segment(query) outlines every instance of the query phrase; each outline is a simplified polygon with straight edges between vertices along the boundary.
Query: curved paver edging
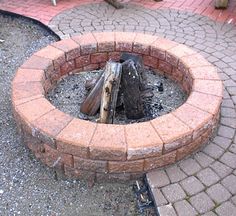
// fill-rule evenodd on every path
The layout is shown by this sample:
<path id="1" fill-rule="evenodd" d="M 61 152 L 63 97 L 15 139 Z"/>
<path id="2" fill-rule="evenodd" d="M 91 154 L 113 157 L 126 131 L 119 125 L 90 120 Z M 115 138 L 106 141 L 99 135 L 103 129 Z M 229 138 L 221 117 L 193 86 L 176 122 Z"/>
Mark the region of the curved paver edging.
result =
<path id="1" fill-rule="evenodd" d="M 223 87 L 215 67 L 194 51 L 183 45 L 158 37 L 139 33 L 107 32 L 105 33 L 91 33 L 57 42 L 37 52 L 20 67 L 17 72 L 12 84 L 12 97 L 13 109 L 16 121 L 23 136 L 23 140 L 36 156 L 49 166 L 63 169 L 66 175 L 81 178 L 93 179 L 116 178 L 126 180 L 153 169 L 174 163 L 195 151 L 208 140 L 218 123 Z M 136 53 L 142 55 L 146 66 L 163 71 L 164 74 L 180 83 L 189 96 L 186 102 L 176 110 L 168 114 L 147 122 L 128 125 L 112 125 L 98 124 L 74 118 L 56 109 L 45 97 L 46 92 L 55 85 L 61 77 L 70 73 L 86 70 L 96 69 L 104 65 L 108 59 L 118 60 L 122 51 Z"/>

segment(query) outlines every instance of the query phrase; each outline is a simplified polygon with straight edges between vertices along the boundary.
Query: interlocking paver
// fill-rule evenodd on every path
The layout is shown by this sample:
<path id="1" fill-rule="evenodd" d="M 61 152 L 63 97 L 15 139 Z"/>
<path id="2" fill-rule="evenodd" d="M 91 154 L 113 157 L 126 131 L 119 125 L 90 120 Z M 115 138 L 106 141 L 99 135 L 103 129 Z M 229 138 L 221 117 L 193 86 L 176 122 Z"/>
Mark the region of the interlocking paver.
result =
<path id="1" fill-rule="evenodd" d="M 214 143 L 218 145 L 224 149 L 227 149 L 231 143 L 231 139 L 225 138 L 226 137 L 216 136 L 213 140 Z"/>
<path id="2" fill-rule="evenodd" d="M 236 194 L 236 176 L 234 175 L 230 175 L 228 176 L 222 180 L 222 185 L 226 188 L 234 195 Z"/>
<path id="3" fill-rule="evenodd" d="M 180 184 L 186 192 L 187 194 L 191 196 L 202 191 L 205 188 L 203 184 L 194 176 L 191 176 L 187 178 L 180 182 Z"/>
<path id="4" fill-rule="evenodd" d="M 221 136 L 232 139 L 234 135 L 235 132 L 234 129 L 230 128 L 231 127 L 223 126 L 221 125 L 218 130 L 218 135 Z"/>
<path id="5" fill-rule="evenodd" d="M 191 158 L 188 158 L 188 159 L 181 161 L 179 165 L 182 170 L 188 175 L 192 175 L 197 172 L 201 169 L 201 166 L 196 162 L 197 161 Z"/>
<path id="6" fill-rule="evenodd" d="M 169 205 L 160 206 L 158 209 L 160 216 L 177 216 L 177 215 L 172 205 L 171 204 L 167 204 Z"/>
<path id="7" fill-rule="evenodd" d="M 207 145 L 203 150 L 203 152 L 212 157 L 213 158 L 217 159 L 224 153 L 224 149 L 220 148 L 218 145 L 211 143 Z"/>
<path id="8" fill-rule="evenodd" d="M 203 152 L 200 152 L 196 153 L 194 157 L 202 167 L 206 167 L 209 166 L 213 161 L 214 163 L 214 159 L 210 157 L 204 153 Z"/>
<path id="9" fill-rule="evenodd" d="M 218 183 L 219 184 L 216 184 L 207 189 L 206 192 L 211 198 L 214 201 L 218 204 L 219 204 L 227 200 L 231 197 L 231 195 L 222 185 Z"/>
<path id="10" fill-rule="evenodd" d="M 156 170 L 151 172 L 150 171 L 147 175 L 147 178 L 150 186 L 154 188 L 157 187 L 162 187 L 167 185 L 171 182 L 170 181 L 167 175 L 164 170 Z"/>
<path id="11" fill-rule="evenodd" d="M 209 168 L 205 168 L 207 169 L 201 170 L 201 171 L 197 173 L 197 176 L 201 182 L 207 186 L 209 186 L 219 181 L 220 179 L 218 175 L 211 169 Z"/>
<path id="12" fill-rule="evenodd" d="M 162 191 L 167 200 L 171 203 L 184 199 L 186 196 L 185 192 L 183 190 L 179 184 L 175 183 L 173 184 L 171 184 L 162 188 Z"/>
<path id="13" fill-rule="evenodd" d="M 158 188 L 154 188 L 152 191 L 154 198 L 155 201 L 157 206 L 159 206 L 166 205 L 168 202 L 165 198 L 162 193 Z"/>
<path id="14" fill-rule="evenodd" d="M 235 215 L 236 211 L 236 207 L 230 202 L 226 202 L 224 203 L 215 209 L 215 212 L 220 216 L 231 216 Z"/>
<path id="15" fill-rule="evenodd" d="M 232 172 L 232 168 L 229 167 L 222 163 L 218 161 L 215 161 L 214 163 L 209 166 L 218 174 L 216 175 L 220 176 L 222 178 L 226 177 L 228 175 Z"/>
<path id="16" fill-rule="evenodd" d="M 194 208 L 185 200 L 177 202 L 174 205 L 175 208 L 178 215 L 183 216 L 194 216 L 198 214 Z"/>
<path id="17" fill-rule="evenodd" d="M 214 208 L 215 204 L 214 203 L 210 198 L 205 192 L 202 192 L 190 198 L 190 202 L 197 211 L 201 214 L 205 213 L 209 211 Z"/>
<path id="18" fill-rule="evenodd" d="M 174 165 L 169 167 L 166 169 L 166 171 L 169 177 L 171 182 L 174 183 L 179 181 L 187 177 L 185 173 L 182 171 L 181 170 L 178 166 Z"/>
<path id="19" fill-rule="evenodd" d="M 232 168 L 236 168 L 236 154 L 234 154 L 230 152 L 225 152 L 223 156 L 221 157 L 220 161 L 225 164 Z"/>

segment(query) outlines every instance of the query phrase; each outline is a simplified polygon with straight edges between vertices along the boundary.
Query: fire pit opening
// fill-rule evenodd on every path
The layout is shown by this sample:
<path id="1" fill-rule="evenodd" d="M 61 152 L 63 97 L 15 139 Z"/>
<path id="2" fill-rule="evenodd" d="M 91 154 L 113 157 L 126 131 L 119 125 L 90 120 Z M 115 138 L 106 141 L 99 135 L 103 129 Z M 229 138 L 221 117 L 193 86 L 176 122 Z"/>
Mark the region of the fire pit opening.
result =
<path id="1" fill-rule="evenodd" d="M 62 78 L 54 88 L 48 93 L 47 97 L 52 104 L 60 110 L 73 116 L 85 120 L 96 122 L 118 124 L 124 124 L 148 121 L 162 115 L 169 113 L 181 105 L 186 101 L 187 95 L 178 83 L 168 78 L 160 71 L 155 71 L 143 66 L 142 56 L 126 53 L 122 53 L 119 63 L 112 61 L 108 61 L 103 69 L 91 71 L 80 72 L 76 73 L 76 69 L 71 75 Z M 105 75 L 107 81 L 104 82 Z M 101 109 L 106 111 L 101 113 Z M 105 102 L 107 107 L 103 106 Z M 100 106 L 102 102 L 102 108 Z"/>
<path id="2" fill-rule="evenodd" d="M 158 37 L 139 33 L 119 32 L 106 32 L 104 33 L 91 33 L 60 41 L 52 44 L 35 53 L 19 68 L 12 83 L 12 100 L 15 119 L 24 142 L 28 146 L 38 159 L 49 166 L 59 169 L 67 176 L 100 181 L 107 180 L 128 180 L 137 177 L 150 170 L 172 164 L 191 154 L 207 143 L 217 127 L 222 99 L 223 86 L 215 67 L 204 58 L 193 50 L 184 45 Z M 152 102 L 150 107 L 145 107 L 148 103 L 139 106 L 143 100 L 157 101 L 157 110 L 167 105 L 160 98 L 167 92 L 167 95 L 171 92 L 178 93 L 183 100 L 174 106 L 173 110 L 164 110 L 167 114 L 157 113 L 155 117 L 141 116 L 148 110 L 148 114 L 152 113 Z M 91 121 L 84 120 L 84 116 L 80 113 L 74 117 L 70 112 L 73 108 L 73 104 L 64 107 L 65 103 L 72 98 L 74 93 L 79 95 L 75 103 L 76 109 L 86 112 L 97 112 L 100 108 L 100 114 Z M 119 107 L 122 103 L 123 111 L 130 120 L 126 123 L 123 116 L 119 117 Z M 61 105 L 60 93 L 61 89 L 66 89 Z M 104 76 L 104 85 L 98 85 Z M 174 82 L 180 87 L 172 89 Z M 80 79 L 85 81 L 82 86 L 78 81 Z M 91 94 L 96 86 L 100 89 Z M 99 123 L 94 120 L 98 118 L 103 121 Z M 105 68 L 103 73 L 97 69 Z M 85 72 L 96 70 L 96 72 L 84 73 Z M 155 90 L 158 96 L 155 100 Z M 69 113 L 64 109 L 69 107 Z M 113 119 L 115 110 L 117 114 Z M 83 99 L 80 94 L 85 94 Z M 169 85 L 171 91 L 167 91 Z M 109 109 L 113 106 L 117 109 Z M 113 122 L 115 124 L 103 124 Z M 88 90 L 84 90 L 85 85 Z"/>

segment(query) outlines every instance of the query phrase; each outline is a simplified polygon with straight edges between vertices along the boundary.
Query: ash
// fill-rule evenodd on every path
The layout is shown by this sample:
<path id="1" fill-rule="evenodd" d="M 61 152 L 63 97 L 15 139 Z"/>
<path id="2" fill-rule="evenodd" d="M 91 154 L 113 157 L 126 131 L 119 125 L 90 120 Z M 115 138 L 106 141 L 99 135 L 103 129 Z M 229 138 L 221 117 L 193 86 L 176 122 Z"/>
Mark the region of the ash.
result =
<path id="1" fill-rule="evenodd" d="M 147 87 L 151 88 L 153 93 L 153 97 L 144 99 L 144 107 L 145 115 L 143 118 L 136 120 L 127 119 L 123 109 L 117 109 L 114 124 L 126 124 L 147 121 L 157 117 L 168 113 L 174 110 L 184 103 L 187 99 L 187 95 L 179 85 L 175 81 L 171 80 L 160 74 L 155 73 L 150 70 L 146 70 L 143 74 L 144 81 Z M 77 74 L 70 75 L 61 79 L 55 87 L 48 94 L 48 98 L 50 102 L 60 110 L 75 117 L 85 120 L 96 121 L 99 117 L 99 113 L 95 116 L 89 116 L 84 114 L 80 112 L 80 106 L 86 97 L 88 92 L 85 88 L 85 81 L 91 79 L 96 78 L 101 70 L 95 70 L 97 71 L 81 72 Z"/>

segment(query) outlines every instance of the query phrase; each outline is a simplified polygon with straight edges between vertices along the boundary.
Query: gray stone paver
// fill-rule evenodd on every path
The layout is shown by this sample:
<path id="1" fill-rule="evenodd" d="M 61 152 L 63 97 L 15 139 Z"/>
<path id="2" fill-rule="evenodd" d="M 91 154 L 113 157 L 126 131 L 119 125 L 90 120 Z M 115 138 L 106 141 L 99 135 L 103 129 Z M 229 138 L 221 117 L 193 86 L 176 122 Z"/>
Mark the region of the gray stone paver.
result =
<path id="1" fill-rule="evenodd" d="M 223 156 L 221 157 L 220 161 L 225 164 L 229 166 L 230 167 L 235 169 L 236 167 L 236 154 L 229 152 L 225 152 Z"/>
<path id="2" fill-rule="evenodd" d="M 197 172 L 197 176 L 201 182 L 207 186 L 209 186 L 219 181 L 220 179 L 218 175 L 211 169 L 209 168 L 205 168 L 207 169 L 201 170 L 198 174 Z"/>
<path id="3" fill-rule="evenodd" d="M 207 189 L 206 192 L 211 198 L 212 200 L 218 204 L 219 204 L 227 200 L 231 197 L 231 195 L 222 185 L 218 183 L 219 184 L 216 184 Z"/>
<path id="4" fill-rule="evenodd" d="M 185 216 L 194 216 L 198 214 L 194 208 L 185 200 L 177 202 L 174 205 L 175 208 L 178 215 Z"/>
<path id="5" fill-rule="evenodd" d="M 181 161 L 179 165 L 182 170 L 188 175 L 193 175 L 193 174 L 198 172 L 201 168 L 201 166 L 196 162 L 197 161 L 191 158 L 188 158 L 188 159 Z"/>
<path id="6" fill-rule="evenodd" d="M 205 153 L 213 158 L 217 159 L 224 153 L 224 149 L 223 149 L 217 145 L 212 143 L 209 143 L 203 150 L 204 154 Z"/>
<path id="7" fill-rule="evenodd" d="M 233 169 L 218 161 L 215 161 L 214 163 L 209 166 L 218 174 L 216 175 L 221 176 L 219 177 L 223 178 L 230 174 L 231 173 Z"/>
<path id="8" fill-rule="evenodd" d="M 209 211 L 214 208 L 215 204 L 214 203 L 210 198 L 205 192 L 202 192 L 190 198 L 190 202 L 197 211 L 201 214 L 205 213 Z"/>
<path id="9" fill-rule="evenodd" d="M 176 215 L 174 208 L 170 205 L 167 206 L 162 195 L 162 189 L 172 185 L 171 183 L 178 182 L 181 186 L 175 188 L 177 195 L 182 198 L 177 203 L 184 203 L 185 195 L 180 196 L 182 188 L 188 195 L 193 196 L 189 199 L 196 200 L 192 198 L 200 195 L 208 201 L 208 207 L 212 204 L 206 197 L 210 199 L 202 190 L 209 191 L 214 185 L 219 183 L 231 193 L 236 195 L 236 182 L 235 175 L 231 175 L 232 171 L 236 175 L 236 156 L 235 146 L 236 142 L 235 132 L 236 126 L 235 108 L 236 102 L 236 56 L 235 52 L 236 48 L 236 28 L 231 25 L 222 25 L 199 15 L 187 12 L 171 10 L 167 9 L 163 10 L 152 10 L 133 5 L 121 10 L 115 10 L 103 2 L 98 4 L 85 5 L 64 12 L 54 17 L 50 23 L 52 28 L 63 38 L 89 31 L 106 31 L 113 30 L 142 32 L 165 37 L 180 42 L 184 43 L 202 54 L 213 64 L 219 69 L 219 74 L 225 85 L 224 98 L 220 122 L 220 126 L 216 136 L 210 145 L 206 146 L 202 151 L 195 153 L 193 157 L 180 162 L 178 166 L 173 166 L 159 171 L 155 174 L 148 174 L 151 185 L 156 191 L 156 195 L 163 205 L 160 209 L 164 216 L 168 215 Z M 225 208 L 223 204 L 215 209 L 222 213 Z M 216 214 L 206 209 L 206 216 L 212 216 Z M 234 144 L 231 143 L 233 138 L 235 139 Z M 235 198 L 228 198 L 233 201 Z M 176 206 L 173 202 L 171 203 Z"/>
<path id="10" fill-rule="evenodd" d="M 214 144 L 215 143 L 221 147 L 225 149 L 227 149 L 230 145 L 231 143 L 231 139 L 225 138 L 226 137 L 216 136 L 213 140 Z"/>
<path id="11" fill-rule="evenodd" d="M 170 181 L 167 175 L 164 170 L 157 170 L 150 172 L 147 174 L 147 178 L 149 182 L 153 182 L 152 183 L 150 186 L 153 188 L 158 187 L 162 187 L 167 185 L 171 182 Z"/>
<path id="12" fill-rule="evenodd" d="M 187 177 L 187 175 L 182 171 L 181 170 L 178 166 L 174 165 L 172 166 L 171 166 L 166 169 L 167 175 L 168 175 L 171 182 L 174 183 L 179 181 Z"/>
<path id="13" fill-rule="evenodd" d="M 214 162 L 214 159 L 210 157 L 204 153 L 203 152 L 199 152 L 194 155 L 195 158 L 202 167 L 207 167 L 212 163 Z"/>
<path id="14" fill-rule="evenodd" d="M 217 216 L 214 212 L 210 211 L 211 212 L 208 212 L 202 215 L 203 216 Z"/>
<path id="15" fill-rule="evenodd" d="M 161 205 L 158 209 L 158 213 L 159 211 L 160 216 L 177 216 L 177 215 L 172 205 L 170 204 L 162 206 Z"/>
<path id="16" fill-rule="evenodd" d="M 156 201 L 156 205 L 159 206 L 165 205 L 169 203 L 168 202 L 165 198 L 162 193 L 158 188 L 154 188 L 152 191 L 154 198 Z"/>
<path id="17" fill-rule="evenodd" d="M 221 181 L 223 182 L 221 182 L 223 186 L 227 189 L 234 195 L 236 194 L 236 176 L 234 175 L 230 175 L 228 176 Z"/>
<path id="18" fill-rule="evenodd" d="M 180 182 L 180 184 L 186 192 L 187 194 L 191 196 L 202 191 L 205 188 L 203 184 L 194 176 L 191 176 L 187 178 Z"/>
<path id="19" fill-rule="evenodd" d="M 220 216 L 232 216 L 236 214 L 236 207 L 230 202 L 226 202 L 224 203 L 215 209 L 215 212 Z"/>
<path id="20" fill-rule="evenodd" d="M 184 199 L 186 196 L 185 192 L 183 190 L 179 184 L 177 183 L 173 183 L 175 184 L 171 184 L 162 188 L 162 192 L 167 200 L 171 203 L 173 203 L 180 200 Z"/>

